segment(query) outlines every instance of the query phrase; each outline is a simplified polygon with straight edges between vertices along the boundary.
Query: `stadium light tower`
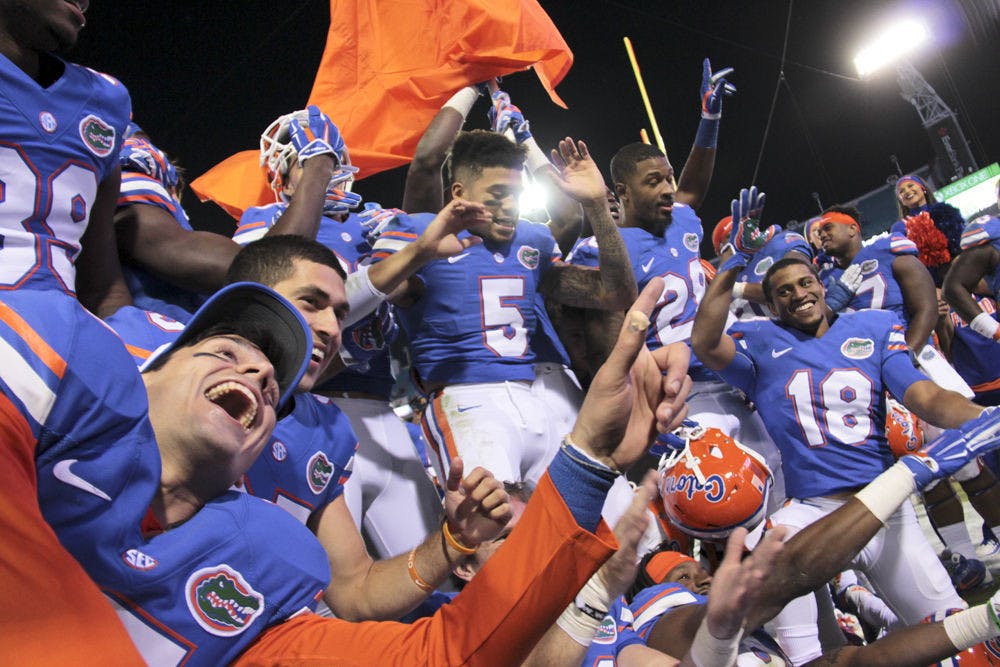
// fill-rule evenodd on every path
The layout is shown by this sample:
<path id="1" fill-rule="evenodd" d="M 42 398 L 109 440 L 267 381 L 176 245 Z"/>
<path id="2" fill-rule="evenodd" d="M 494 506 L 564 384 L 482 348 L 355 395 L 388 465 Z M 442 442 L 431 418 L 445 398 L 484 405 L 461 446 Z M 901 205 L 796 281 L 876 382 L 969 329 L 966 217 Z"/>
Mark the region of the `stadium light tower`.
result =
<path id="1" fill-rule="evenodd" d="M 942 185 L 962 177 L 978 169 L 954 112 L 940 97 L 914 66 L 903 59 L 929 41 L 929 33 L 921 21 L 907 20 L 891 24 L 855 56 L 854 63 L 860 76 L 865 79 L 878 70 L 895 63 L 902 97 L 913 105 L 917 112 L 934 148 L 936 159 L 934 167 L 935 181 Z"/>

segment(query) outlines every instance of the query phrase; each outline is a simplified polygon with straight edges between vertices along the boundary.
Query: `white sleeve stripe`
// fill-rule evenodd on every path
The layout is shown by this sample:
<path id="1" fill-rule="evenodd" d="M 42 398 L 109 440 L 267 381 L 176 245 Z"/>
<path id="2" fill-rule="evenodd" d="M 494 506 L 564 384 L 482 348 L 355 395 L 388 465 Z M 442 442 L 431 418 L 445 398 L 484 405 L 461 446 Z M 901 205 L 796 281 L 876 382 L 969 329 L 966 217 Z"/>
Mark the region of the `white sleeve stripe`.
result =
<path id="1" fill-rule="evenodd" d="M 384 250 L 388 250 L 394 252 L 401 250 L 410 244 L 413 241 L 405 241 L 386 238 L 382 237 L 375 243 L 374 248 L 375 251 Z"/>
<path id="2" fill-rule="evenodd" d="M 6 340 L 0 339 L 0 365 L 4 370 L 4 380 L 16 398 L 22 402 L 34 420 L 41 425 L 44 425 L 54 404 L 56 396 L 43 379 L 35 371 L 16 349 L 11 346 Z"/>
<path id="3" fill-rule="evenodd" d="M 150 191 L 161 196 L 169 201 L 172 198 L 158 181 L 143 179 L 123 179 L 120 190 L 120 194 L 127 194 L 146 191 Z"/>
<path id="4" fill-rule="evenodd" d="M 696 598 L 688 592 L 680 592 L 668 595 L 652 603 L 637 616 L 635 618 L 633 625 L 637 630 L 642 626 L 676 607 L 688 605 L 696 602 Z"/>
<path id="5" fill-rule="evenodd" d="M 237 232 L 233 237 L 233 241 L 242 246 L 250 243 L 264 237 L 269 230 L 269 227 L 261 227 L 259 228 L 250 230 L 243 232 Z"/>

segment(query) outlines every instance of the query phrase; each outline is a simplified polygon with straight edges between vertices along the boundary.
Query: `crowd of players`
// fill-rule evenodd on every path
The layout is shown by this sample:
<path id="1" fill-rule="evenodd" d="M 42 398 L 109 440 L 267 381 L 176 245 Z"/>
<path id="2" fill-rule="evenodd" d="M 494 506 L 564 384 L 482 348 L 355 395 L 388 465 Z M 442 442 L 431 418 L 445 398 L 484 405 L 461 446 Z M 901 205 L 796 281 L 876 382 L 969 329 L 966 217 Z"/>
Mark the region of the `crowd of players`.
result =
<path id="1" fill-rule="evenodd" d="M 54 56 L 76 40 L 87 2 L 18 0 L 0 8 L 0 99 L 5 115 L 0 230 L 0 442 L 2 450 L 0 589 L 14 605 L 0 615 L 0 656 L 13 664 L 569 664 L 927 664 L 946 658 L 1000 662 L 998 601 L 969 608 L 959 594 L 989 583 L 1000 564 L 1000 490 L 989 458 L 1000 437 L 1000 325 L 995 315 L 1000 279 L 1000 220 L 963 222 L 915 176 L 899 179 L 900 221 L 887 233 L 865 240 L 857 210 L 832 206 L 799 234 L 762 223 L 765 195 L 751 186 L 713 230 L 718 269 L 702 259 L 700 207 L 713 172 L 723 96 L 736 90 L 704 61 L 699 131 L 679 177 L 662 151 L 641 142 L 624 146 L 611 160 L 610 189 L 584 142 L 567 137 L 546 157 L 519 108 L 492 82 L 456 91 L 427 128 L 408 173 L 402 209 L 383 208 L 353 191 L 356 170 L 336 125 L 315 106 L 279 117 L 260 135 L 261 166 L 276 201 L 244 211 L 232 239 L 193 229 L 180 203 L 181 172 L 131 118 L 129 96 L 120 82 Z M 548 223 L 522 221 L 518 204 L 526 173 L 551 189 Z M 401 360 L 417 393 L 416 432 L 389 407 Z M 970 538 L 950 478 L 959 482 L 984 521 L 984 540 Z M 937 554 L 921 530 L 909 497 L 919 492 L 947 553 Z M 461 130 L 480 98 L 489 106 L 489 130 Z"/>

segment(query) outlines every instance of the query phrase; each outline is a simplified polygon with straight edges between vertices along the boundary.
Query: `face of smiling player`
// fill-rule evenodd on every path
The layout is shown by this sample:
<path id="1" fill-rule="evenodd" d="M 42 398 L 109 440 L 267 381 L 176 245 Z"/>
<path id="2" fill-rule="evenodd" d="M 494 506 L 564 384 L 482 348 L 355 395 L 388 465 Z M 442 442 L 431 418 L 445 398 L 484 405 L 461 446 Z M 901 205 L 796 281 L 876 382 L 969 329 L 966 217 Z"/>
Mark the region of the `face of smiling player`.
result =
<path id="1" fill-rule="evenodd" d="M 347 313 L 348 305 L 344 282 L 332 267 L 303 259 L 296 259 L 294 263 L 294 273 L 270 287 L 290 301 L 305 319 L 312 333 L 314 347 L 307 370 L 299 384 L 298 390 L 303 392 L 311 390 L 317 379 L 339 350 L 341 342 L 340 323 Z"/>
<path id="2" fill-rule="evenodd" d="M 774 272 L 769 279 L 770 296 L 768 305 L 782 323 L 786 325 L 814 335 L 821 335 L 827 328 L 825 294 L 823 286 L 814 271 L 803 263 L 797 262 Z"/>
<path id="3" fill-rule="evenodd" d="M 519 217 L 519 199 L 523 189 L 522 170 L 504 167 L 486 167 L 476 176 L 469 176 L 463 181 L 454 183 L 452 187 L 452 196 L 483 204 L 488 210 L 492 217 L 490 222 L 477 223 L 468 227 L 469 232 L 489 243 L 500 244 L 508 242 L 512 239 Z"/>
<path id="4" fill-rule="evenodd" d="M 221 335 L 211 337 L 175 351 L 161 368 L 143 374 L 149 400 L 149 413 L 164 463 L 164 475 L 169 470 L 185 478 L 214 479 L 222 492 L 243 475 L 268 441 L 276 421 L 275 408 L 280 394 L 271 363 L 260 350 L 246 339 L 235 335 Z"/>
<path id="5" fill-rule="evenodd" d="M 712 577 L 700 564 L 693 562 L 684 562 L 672 569 L 668 574 L 663 583 L 679 583 L 693 593 L 701 595 L 708 595 L 710 588 Z"/>
<path id="6" fill-rule="evenodd" d="M 6 55 L 11 56 L 10 50 L 35 52 L 35 54 L 61 52 L 73 47 L 76 43 L 79 32 L 86 23 L 84 13 L 89 5 L 89 0 L 1 0 L 0 5 L 0 32 L 7 37 L 6 44 L 0 43 L 0 50 Z M 20 65 L 19 57 L 10 58 Z"/>

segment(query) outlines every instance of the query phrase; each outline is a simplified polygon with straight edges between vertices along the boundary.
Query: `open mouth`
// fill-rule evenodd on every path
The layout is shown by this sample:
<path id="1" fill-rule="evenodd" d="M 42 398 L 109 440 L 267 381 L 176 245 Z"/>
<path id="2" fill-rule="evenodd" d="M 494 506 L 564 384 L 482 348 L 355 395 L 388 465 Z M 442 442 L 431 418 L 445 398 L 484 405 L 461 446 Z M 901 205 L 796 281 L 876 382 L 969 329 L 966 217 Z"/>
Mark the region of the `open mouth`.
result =
<path id="1" fill-rule="evenodd" d="M 318 347 L 314 347 L 312 353 L 310 360 L 318 364 L 322 364 L 326 354 L 324 350 Z"/>
<path id="2" fill-rule="evenodd" d="M 803 312 L 807 310 L 811 309 L 815 302 L 805 302 L 800 304 L 794 308 L 794 312 Z"/>
<path id="3" fill-rule="evenodd" d="M 230 381 L 225 381 L 210 388 L 205 392 L 205 396 L 208 400 L 222 408 L 229 416 L 241 424 L 245 430 L 250 430 L 254 423 L 258 412 L 258 402 L 256 397 L 250 389 L 236 382 Z"/>

